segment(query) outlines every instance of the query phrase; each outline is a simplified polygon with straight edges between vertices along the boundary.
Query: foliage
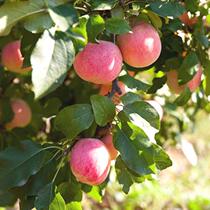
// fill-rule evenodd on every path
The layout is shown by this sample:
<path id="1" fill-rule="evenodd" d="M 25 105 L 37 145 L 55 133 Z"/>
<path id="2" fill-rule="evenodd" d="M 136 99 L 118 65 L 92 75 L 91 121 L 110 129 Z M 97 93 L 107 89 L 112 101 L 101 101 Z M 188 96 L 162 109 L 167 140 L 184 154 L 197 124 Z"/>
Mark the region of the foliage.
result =
<path id="1" fill-rule="evenodd" d="M 189 120 L 193 121 L 199 107 L 209 112 L 208 96 L 210 92 L 210 61 L 208 55 L 208 50 L 210 43 L 209 27 L 204 24 L 203 17 L 207 16 L 209 22 L 209 11 L 210 3 L 201 3 L 197 0 L 187 1 L 170 1 L 157 0 L 159 1 L 103 0 L 53 0 L 49 1 L 39 0 L 7 0 L 1 1 L 0 12 L 0 49 L 13 40 L 21 40 L 21 51 L 24 57 L 23 67 L 32 66 L 32 71 L 21 74 L 12 73 L 2 66 L 0 68 L 0 172 L 0 206 L 12 206 L 19 197 L 21 210 L 34 208 L 38 210 L 55 209 L 81 209 L 82 191 L 99 201 L 108 182 L 109 176 L 106 182 L 98 186 L 88 186 L 77 181 L 70 171 L 68 159 L 68 155 L 73 144 L 81 137 L 92 137 L 101 138 L 103 130 L 112 130 L 114 137 L 114 145 L 120 154 L 115 163 L 118 182 L 122 185 L 122 190 L 127 194 L 133 183 L 140 183 L 146 180 L 151 180 L 154 174 L 172 165 L 172 163 L 165 151 L 166 145 L 177 142 L 180 133 L 184 131 L 189 124 Z M 75 73 L 72 65 L 76 54 L 83 49 L 88 42 L 97 42 L 102 39 L 116 43 L 116 36 L 130 31 L 134 23 L 142 20 L 152 24 L 160 34 L 163 48 L 159 59 L 149 67 L 143 68 L 135 68 L 124 63 L 118 79 L 123 82 L 131 90 L 122 97 L 122 103 L 117 105 L 112 102 L 113 93 L 117 92 L 116 84 L 118 80 L 114 81 L 111 93 L 106 96 L 99 96 L 97 86 L 81 80 Z M 172 95 L 168 90 L 160 92 L 166 81 L 166 72 L 175 68 L 178 72 L 179 84 L 184 84 L 194 77 L 198 63 L 203 67 L 202 85 L 192 94 L 187 89 L 178 96 Z M 11 120 L 13 113 L 9 102 L 11 98 L 22 98 L 30 105 L 33 114 L 31 123 L 25 128 L 6 129 L 5 124 Z M 164 119 L 160 122 L 159 116 L 155 108 L 144 101 L 153 98 L 162 98 L 165 114 Z M 178 17 L 187 11 L 197 16 L 197 23 L 193 26 L 182 24 Z M 151 142 L 151 136 L 148 135 L 155 130 L 157 143 Z M 128 71 L 135 72 L 135 77 L 129 75 Z"/>

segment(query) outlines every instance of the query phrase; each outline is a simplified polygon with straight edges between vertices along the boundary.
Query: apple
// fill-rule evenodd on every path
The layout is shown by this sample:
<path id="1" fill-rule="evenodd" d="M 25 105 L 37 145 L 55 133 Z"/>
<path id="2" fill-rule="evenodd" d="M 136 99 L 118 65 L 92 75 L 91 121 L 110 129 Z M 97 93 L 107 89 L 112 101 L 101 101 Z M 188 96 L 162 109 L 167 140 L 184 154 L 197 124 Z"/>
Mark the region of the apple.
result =
<path id="1" fill-rule="evenodd" d="M 7 68 L 8 71 L 19 73 L 23 73 L 27 72 L 31 70 L 31 67 L 23 68 L 22 69 L 24 59 L 22 56 L 20 48 L 21 48 L 21 44 L 20 40 L 15 41 L 11 42 L 4 46 L 1 53 L 1 62 L 3 66 Z"/>
<path id="2" fill-rule="evenodd" d="M 124 61 L 131 66 L 136 67 L 146 67 L 152 64 L 157 60 L 160 55 L 161 51 L 161 41 L 158 33 L 153 26 L 145 22 L 140 22 L 139 24 L 134 27 L 133 27 L 132 31 L 124 34 L 119 35 L 117 39 L 118 45 L 122 53 Z"/>
<path id="3" fill-rule="evenodd" d="M 106 147 L 103 142 L 98 139 L 90 138 L 84 138 L 79 140 L 78 140 L 74 146 L 73 147 L 70 153 L 70 167 L 72 172 L 78 181 L 90 185 L 98 185 L 105 181 L 105 180 L 108 175 L 110 168 L 110 164 L 111 162 L 109 153 Z"/>
<path id="4" fill-rule="evenodd" d="M 170 89 L 175 93 L 177 94 L 181 93 L 187 86 L 189 88 L 191 92 L 194 92 L 199 86 L 201 82 L 202 72 L 202 68 L 199 64 L 198 70 L 194 76 L 190 81 L 185 84 L 181 85 L 178 84 L 178 74 L 176 70 L 173 70 L 166 73 L 167 77 L 167 84 Z"/>
<path id="5" fill-rule="evenodd" d="M 81 77 L 83 80 L 91 82 L 97 84 L 106 84 L 112 82 L 119 74 L 121 70 L 122 64 L 122 57 L 121 53 L 119 49 L 116 45 L 111 42 L 105 41 L 101 41 L 97 44 L 93 43 L 88 43 L 84 49 L 76 55 L 76 57 L 73 65 L 75 70 L 79 77 Z"/>
<path id="6" fill-rule="evenodd" d="M 11 107 L 14 114 L 14 115 L 11 121 L 6 124 L 5 127 L 8 129 L 12 129 L 16 127 L 25 127 L 31 122 L 32 114 L 31 110 L 29 106 L 24 100 L 20 99 L 12 99 L 11 102 Z"/>

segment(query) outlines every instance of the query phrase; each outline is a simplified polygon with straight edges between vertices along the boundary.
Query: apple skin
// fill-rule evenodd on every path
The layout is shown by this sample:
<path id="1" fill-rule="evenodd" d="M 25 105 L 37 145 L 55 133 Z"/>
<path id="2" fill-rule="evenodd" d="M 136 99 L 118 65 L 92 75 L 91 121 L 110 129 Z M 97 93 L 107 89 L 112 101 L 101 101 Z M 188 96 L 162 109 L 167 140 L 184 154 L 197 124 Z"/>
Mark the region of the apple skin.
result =
<path id="1" fill-rule="evenodd" d="M 32 68 L 30 67 L 22 68 L 24 59 L 22 56 L 20 48 L 21 48 L 21 44 L 20 40 L 15 41 L 11 42 L 4 46 L 3 50 L 2 48 L 1 58 L 1 62 L 3 66 L 7 68 L 8 71 L 19 73 L 25 73 L 31 70 Z"/>
<path id="2" fill-rule="evenodd" d="M 12 120 L 5 125 L 6 128 L 10 130 L 11 129 L 18 127 L 25 127 L 30 123 L 32 118 L 32 114 L 31 110 L 29 106 L 24 100 L 20 99 L 12 99 L 11 102 L 11 107 L 13 111 L 14 115 Z"/>
<path id="3" fill-rule="evenodd" d="M 115 160 L 118 155 L 118 152 L 114 146 L 113 142 L 113 138 L 112 134 L 109 134 L 105 136 L 101 139 L 103 143 L 104 143 L 108 150 L 110 155 L 111 160 Z"/>
<path id="4" fill-rule="evenodd" d="M 81 77 L 83 80 L 91 82 L 97 84 L 106 84 L 112 82 L 119 74 L 121 70 L 122 64 L 122 55 L 119 49 L 116 45 L 111 42 L 105 41 L 100 41 L 99 44 L 92 43 L 88 43 L 84 49 L 76 55 L 76 57 L 73 65 L 75 70 L 79 77 Z"/>
<path id="5" fill-rule="evenodd" d="M 90 185 L 98 185 L 104 182 L 108 175 L 110 168 L 110 164 L 111 162 L 109 153 L 106 147 L 103 142 L 98 139 L 90 138 L 83 138 L 78 141 L 73 147 L 70 153 L 70 167 L 73 173 L 77 180 L 83 183 Z"/>
<path id="6" fill-rule="evenodd" d="M 187 87 L 189 88 L 191 92 L 194 92 L 199 86 L 201 82 L 202 72 L 202 68 L 199 64 L 198 70 L 194 76 L 188 83 L 181 85 L 178 84 L 178 74 L 176 70 L 174 70 L 167 72 L 167 84 L 168 86 L 174 93 L 179 94 Z"/>
<path id="7" fill-rule="evenodd" d="M 134 27 L 133 26 L 132 32 L 119 35 L 117 38 L 117 42 L 120 49 L 122 53 L 124 61 L 131 66 L 136 67 L 146 67 L 152 64 L 157 60 L 160 55 L 161 51 L 161 41 L 158 32 L 156 31 L 154 27 L 149 24 L 144 22 L 140 22 L 139 24 Z"/>
<path id="8" fill-rule="evenodd" d="M 184 13 L 180 16 L 179 17 L 179 18 L 182 22 L 183 23 L 186 25 L 191 27 L 192 26 L 196 24 L 198 20 L 197 17 L 192 17 L 191 19 L 186 11 L 185 13 Z"/>
<path id="9" fill-rule="evenodd" d="M 160 120 L 162 120 L 164 112 L 162 106 L 155 100 L 146 100 L 146 102 L 150 104 L 157 112 L 159 115 Z"/>

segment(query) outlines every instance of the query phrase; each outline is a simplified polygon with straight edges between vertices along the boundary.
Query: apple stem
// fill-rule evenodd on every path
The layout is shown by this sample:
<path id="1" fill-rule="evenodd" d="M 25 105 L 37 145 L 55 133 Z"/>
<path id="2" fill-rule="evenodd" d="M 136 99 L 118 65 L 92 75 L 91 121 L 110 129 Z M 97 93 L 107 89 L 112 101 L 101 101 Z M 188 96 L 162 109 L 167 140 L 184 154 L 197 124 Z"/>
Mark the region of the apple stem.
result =
<path id="1" fill-rule="evenodd" d="M 122 92 L 118 84 L 118 79 L 114 79 L 116 80 L 113 80 L 112 84 L 112 88 L 110 93 L 108 95 L 109 98 L 112 98 L 116 92 L 117 93 L 120 95 L 122 94 Z"/>

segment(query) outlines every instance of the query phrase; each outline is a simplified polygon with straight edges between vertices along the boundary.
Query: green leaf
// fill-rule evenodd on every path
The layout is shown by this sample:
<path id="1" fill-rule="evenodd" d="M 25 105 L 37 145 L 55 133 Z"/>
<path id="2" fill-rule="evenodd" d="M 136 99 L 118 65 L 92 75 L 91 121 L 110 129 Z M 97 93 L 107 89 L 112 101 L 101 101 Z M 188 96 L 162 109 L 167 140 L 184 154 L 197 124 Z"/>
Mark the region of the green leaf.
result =
<path id="1" fill-rule="evenodd" d="M 97 202 L 102 202 L 102 191 L 100 187 L 101 186 L 94 186 L 90 189 L 92 190 L 88 192 L 87 195 L 91 198 Z"/>
<path id="2" fill-rule="evenodd" d="M 94 16 L 90 16 L 90 18 L 88 20 L 87 24 L 87 28 L 88 38 L 89 42 L 95 42 L 96 37 L 105 29 L 105 23 L 103 18 L 99 15 L 92 15 Z"/>
<path id="3" fill-rule="evenodd" d="M 64 32 L 74 23 L 78 21 L 77 12 L 72 5 L 68 3 L 68 4 L 59 5 L 59 6 L 51 8 L 48 10 L 50 15 L 52 19 L 56 25 L 57 26 L 57 30 L 60 30 Z"/>
<path id="4" fill-rule="evenodd" d="M 206 83 L 205 86 L 205 92 L 207 96 L 210 95 L 210 61 L 207 61 L 206 65 L 204 67 L 204 72 L 206 77 L 205 82 Z"/>
<path id="5" fill-rule="evenodd" d="M 181 106 L 185 105 L 191 97 L 191 92 L 189 88 L 185 88 L 185 89 L 181 94 L 179 97 L 178 96 L 174 102 L 176 105 Z"/>
<path id="6" fill-rule="evenodd" d="M 0 206 L 13 206 L 17 200 L 16 194 L 15 196 L 13 193 L 7 191 L 1 192 L 0 190 Z"/>
<path id="7" fill-rule="evenodd" d="M 163 77 L 155 77 L 152 81 L 153 85 L 149 88 L 147 92 L 148 94 L 152 94 L 156 93 L 157 90 L 163 87 L 163 86 L 166 82 L 167 81 L 167 77 L 165 76 L 161 76 Z"/>
<path id="8" fill-rule="evenodd" d="M 29 31 L 33 33 L 40 33 L 47 29 L 49 29 L 53 26 L 53 22 L 51 18 L 48 13 L 44 13 L 42 14 L 38 14 L 32 15 L 24 19 L 24 28 Z"/>
<path id="9" fill-rule="evenodd" d="M 139 138 L 129 139 L 132 137 L 130 137 L 121 129 L 117 126 L 116 128 L 116 132 L 114 134 L 114 144 L 116 148 L 120 153 L 122 160 L 126 163 L 127 167 L 139 175 L 144 175 L 154 173 L 152 169 L 149 167 L 154 163 L 151 161 L 148 163 L 141 148 L 141 138 L 147 138 L 143 132 L 139 134 Z"/>
<path id="10" fill-rule="evenodd" d="M 94 118 L 91 107 L 89 104 L 77 104 L 75 105 L 69 106 L 60 111 L 57 116 L 55 120 L 55 124 L 56 128 L 64 133 L 68 138 L 72 139 L 76 137 L 79 133 L 89 128 L 93 122 Z"/>
<path id="11" fill-rule="evenodd" d="M 36 45 L 31 56 L 31 62 L 33 70 L 32 73 L 32 80 L 34 87 L 35 98 L 40 98 L 58 88 L 63 82 L 69 69 L 69 67 L 73 62 L 75 54 L 73 43 L 70 40 L 67 42 L 61 39 L 55 39 L 49 31 L 45 31 L 43 35 L 39 40 Z"/>
<path id="12" fill-rule="evenodd" d="M 138 114 L 136 115 L 138 115 L 145 120 L 153 127 L 156 129 L 159 129 L 160 125 L 159 120 L 159 116 L 157 112 L 149 103 L 142 101 L 137 101 L 131 104 L 127 104 L 124 108 L 123 110 L 130 119 L 132 119 L 132 115 Z"/>
<path id="13" fill-rule="evenodd" d="M 185 11 L 184 5 L 183 7 L 179 2 L 174 2 L 166 1 L 164 2 L 154 2 L 150 3 L 150 7 L 152 11 L 163 17 L 171 16 L 172 17 L 176 18 L 183 14 Z"/>
<path id="14" fill-rule="evenodd" d="M 90 2 L 93 10 L 111 10 L 113 7 L 114 9 L 114 7 L 117 2 L 117 0 L 91 0 Z"/>
<path id="15" fill-rule="evenodd" d="M 181 67 L 179 68 L 178 73 L 179 85 L 184 84 L 192 79 L 196 72 L 197 66 L 199 64 L 199 60 L 195 52 L 190 52 L 185 58 L 182 63 Z"/>
<path id="16" fill-rule="evenodd" d="M 140 96 L 137 94 L 131 92 L 127 92 L 129 93 L 124 94 L 121 98 L 122 103 L 125 105 L 132 103 L 133 103 L 140 100 Z"/>
<path id="17" fill-rule="evenodd" d="M 82 210 L 82 207 L 81 202 L 72 202 L 68 204 L 67 203 L 66 210 Z"/>
<path id="18" fill-rule="evenodd" d="M 107 123 L 112 121 L 115 115 L 115 107 L 111 100 L 108 97 L 104 96 L 96 95 L 92 95 L 91 98 L 90 98 L 93 110 L 96 122 L 99 126 L 105 126 Z"/>
<path id="19" fill-rule="evenodd" d="M 49 210 L 66 210 L 66 207 L 65 202 L 63 198 L 60 193 L 57 193 L 54 199 L 50 205 L 50 206 Z"/>
<path id="20" fill-rule="evenodd" d="M 131 31 L 131 29 L 127 21 L 124 19 L 113 17 L 114 18 L 110 18 L 106 20 L 105 26 L 107 31 L 114 34 L 119 34 L 126 33 L 130 31 Z"/>
<path id="21" fill-rule="evenodd" d="M 0 124 L 3 124 L 12 120 L 13 116 L 14 115 L 11 107 L 11 103 L 9 99 L 7 98 L 3 98 L 1 99 L 0 100 Z"/>
<path id="22" fill-rule="evenodd" d="M 3 36 L 9 34 L 10 31 L 13 26 L 19 21 L 26 17 L 30 16 L 30 15 L 35 13 L 38 11 L 43 10 L 44 12 L 43 6 L 44 8 L 44 1 L 37 0 L 39 1 L 32 1 L 28 2 L 23 1 L 7 3 L 0 7 L 0 36 Z"/>
<path id="23" fill-rule="evenodd" d="M 117 176 L 118 181 L 122 186 L 123 184 L 123 189 L 122 187 L 123 192 L 127 194 L 129 192 L 130 188 L 136 181 L 137 177 L 132 174 L 130 170 L 127 167 L 119 155 L 115 163 L 115 165 Z M 138 182 L 143 182 L 145 180 L 144 176 L 139 176 L 138 178 Z"/>
<path id="24" fill-rule="evenodd" d="M 39 192 L 36 198 L 35 203 L 36 204 L 34 204 L 37 210 L 43 210 L 48 209 L 48 208 L 53 200 L 55 196 L 54 188 L 55 188 L 53 183 L 48 183 L 50 184 L 45 185 Z"/>
<path id="25" fill-rule="evenodd" d="M 59 109 L 62 105 L 61 101 L 57 98 L 53 97 L 49 99 L 49 101 L 48 99 L 44 105 L 44 110 L 43 112 L 45 117 L 50 117 L 58 113 Z"/>
<path id="26" fill-rule="evenodd" d="M 147 15 L 148 15 L 151 21 L 155 28 L 161 28 L 162 26 L 162 21 L 160 17 L 156 14 L 151 11 L 147 11 Z"/>
<path id="27" fill-rule="evenodd" d="M 0 189 L 3 190 L 13 187 L 17 186 L 21 186 L 25 184 L 30 176 L 35 174 L 41 169 L 44 164 L 46 160 L 46 154 L 48 154 L 41 146 L 36 143 L 26 140 L 28 141 L 22 141 L 19 146 L 15 147 L 9 147 L 0 153 Z"/>
<path id="28" fill-rule="evenodd" d="M 67 204 L 68 203 L 74 201 L 78 201 L 78 202 L 82 200 L 82 195 L 81 184 L 78 182 L 77 182 L 75 177 L 71 173 L 69 180 L 60 184 L 58 187 L 58 192 L 61 194 Z"/>
<path id="29" fill-rule="evenodd" d="M 150 85 L 143 82 L 139 80 L 138 80 L 131 76 L 127 74 L 128 75 L 126 75 L 119 77 L 119 80 L 123 82 L 125 84 L 126 84 L 127 87 L 132 89 L 141 90 L 146 92 L 151 86 Z"/>

